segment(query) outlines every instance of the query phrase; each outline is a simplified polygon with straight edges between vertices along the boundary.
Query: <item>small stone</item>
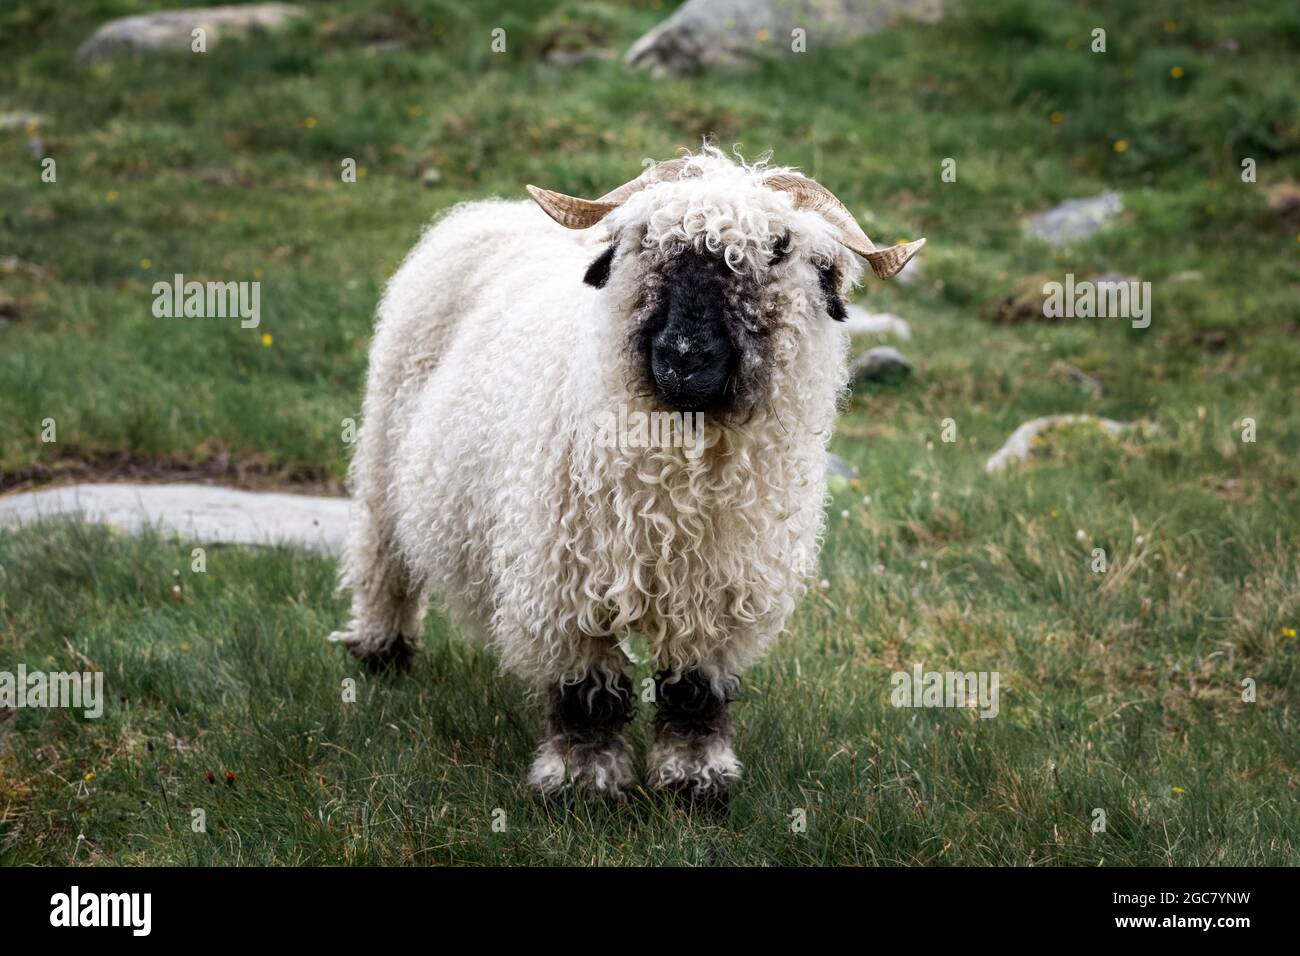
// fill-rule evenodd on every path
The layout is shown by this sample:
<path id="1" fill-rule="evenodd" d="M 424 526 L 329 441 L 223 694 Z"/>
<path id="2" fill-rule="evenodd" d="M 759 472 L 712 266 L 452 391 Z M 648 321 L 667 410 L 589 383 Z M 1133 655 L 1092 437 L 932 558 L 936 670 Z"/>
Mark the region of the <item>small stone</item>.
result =
<path id="1" fill-rule="evenodd" d="M 1093 197 L 1068 200 L 1049 210 L 1030 217 L 1024 224 L 1025 232 L 1054 246 L 1066 245 L 1088 239 L 1123 210 L 1123 203 L 1119 192 L 1107 191 Z"/>
<path id="2" fill-rule="evenodd" d="M 901 353 L 891 346 L 878 346 L 861 355 L 851 365 L 851 383 L 856 387 L 869 383 L 887 383 L 900 381 L 911 375 L 912 365 Z"/>
<path id="3" fill-rule="evenodd" d="M 855 480 L 858 476 L 858 470 L 838 456 L 832 453 L 828 453 L 827 459 L 828 465 L 828 472 L 832 475 L 843 479 L 846 481 Z"/>
<path id="4" fill-rule="evenodd" d="M 46 117 L 40 114 L 22 111 L 0 113 L 0 131 L 29 130 L 34 130 L 48 124 Z"/>
<path id="5" fill-rule="evenodd" d="M 1077 386 L 1082 390 L 1092 395 L 1101 395 L 1105 389 L 1102 382 L 1076 366 L 1057 360 L 1049 370 L 1049 376 L 1058 379 L 1063 379 Z"/>
<path id="6" fill-rule="evenodd" d="M 1268 206 L 1271 212 L 1281 219 L 1289 223 L 1300 224 L 1300 184 L 1288 181 L 1279 183 L 1269 188 L 1266 195 Z"/>
<path id="7" fill-rule="evenodd" d="M 906 321 L 895 315 L 888 313 L 875 313 L 859 305 L 849 303 L 846 307 L 845 329 L 852 335 L 862 334 L 893 335 L 905 340 L 911 338 L 910 326 Z"/>

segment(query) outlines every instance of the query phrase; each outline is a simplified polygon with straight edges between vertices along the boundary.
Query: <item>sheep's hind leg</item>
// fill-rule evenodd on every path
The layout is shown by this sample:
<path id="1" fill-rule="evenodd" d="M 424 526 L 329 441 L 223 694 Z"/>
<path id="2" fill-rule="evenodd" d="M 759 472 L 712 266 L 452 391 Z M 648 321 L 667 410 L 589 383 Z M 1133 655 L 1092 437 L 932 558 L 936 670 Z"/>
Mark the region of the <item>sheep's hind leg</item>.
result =
<path id="1" fill-rule="evenodd" d="M 553 796 L 567 790 L 578 791 L 589 798 L 600 797 L 620 798 L 632 780 L 632 751 L 622 731 L 631 718 L 634 704 L 631 681 L 626 675 L 594 671 L 577 683 L 558 683 L 551 688 L 546 711 L 547 734 L 537 752 L 529 777 L 529 784 L 544 796 Z"/>
<path id="2" fill-rule="evenodd" d="M 724 801 L 731 788 L 740 778 L 742 767 L 730 745 L 730 718 L 728 706 L 739 686 L 739 679 L 729 674 L 713 679 L 698 669 L 675 675 L 662 672 L 656 678 L 657 707 L 652 741 L 647 758 L 647 783 L 652 790 L 681 792 L 693 799 Z"/>
<path id="3" fill-rule="evenodd" d="M 396 551 L 390 537 L 378 533 L 372 521 L 363 521 L 350 541 L 343 565 L 342 585 L 352 589 L 352 618 L 346 629 L 330 634 L 330 640 L 342 643 L 372 671 L 380 671 L 392 666 L 407 668 L 418 647 L 427 602 L 420 587 L 414 582 Z"/>

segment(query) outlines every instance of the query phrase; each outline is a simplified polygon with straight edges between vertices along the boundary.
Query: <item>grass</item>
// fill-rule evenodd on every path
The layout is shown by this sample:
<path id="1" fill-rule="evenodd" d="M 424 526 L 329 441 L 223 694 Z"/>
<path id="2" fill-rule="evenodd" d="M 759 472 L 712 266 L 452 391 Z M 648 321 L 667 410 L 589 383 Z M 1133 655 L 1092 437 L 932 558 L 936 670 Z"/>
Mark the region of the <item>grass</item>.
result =
<path id="1" fill-rule="evenodd" d="M 287 551 L 209 548 L 206 572 L 191 572 L 190 544 L 59 524 L 0 534 L 0 669 L 103 667 L 111 700 L 101 721 L 61 711 L 20 710 L 0 765 L 0 861 L 11 863 L 435 863 L 1294 864 L 1300 861 L 1300 621 L 1294 377 L 1300 358 L 1297 223 L 1268 208 L 1267 190 L 1300 177 L 1300 136 L 1293 79 L 1300 15 L 1270 3 L 965 4 L 936 27 L 908 27 L 741 77 L 653 81 L 605 61 L 556 67 L 541 52 L 588 7 L 616 50 L 664 14 L 648 6 L 451 5 L 419 0 L 313 4 L 313 19 L 277 38 L 219 44 L 209 54 L 71 67 L 74 48 L 103 19 L 153 6 L 110 0 L 63 9 L 52 0 L 31 0 L 0 10 L 0 104 L 50 116 L 42 135 L 59 181 L 42 184 L 24 132 L 0 133 L 0 250 L 38 268 L 1 275 L 0 488 L 129 464 L 150 474 L 203 466 L 278 482 L 337 483 L 347 462 L 341 422 L 358 414 L 371 314 L 383 283 L 431 215 L 462 198 L 519 194 L 525 181 L 590 195 L 709 133 L 814 172 L 858 213 L 873 238 L 930 237 L 920 282 L 868 287 L 868 305 L 910 319 L 915 376 L 852 399 L 832 444 L 864 477 L 834 494 L 821 578 L 734 710 L 746 782 L 724 814 L 636 796 L 625 808 L 539 806 L 520 787 L 540 716 L 518 686 L 435 615 L 411 676 L 369 678 L 322 639 L 344 617 L 329 561 Z M 1028 278 L 1110 271 L 1153 282 L 1153 325 L 1140 331 L 1121 319 L 1003 325 L 979 317 Z M 150 285 L 177 272 L 195 279 L 262 281 L 263 324 L 153 318 Z M 920 662 L 928 669 L 1000 672 L 1001 714 L 890 707 L 890 675 Z M 983 460 L 1026 418 L 1061 412 L 1091 413 L 1153 426 L 1116 444 L 1070 432 L 1047 439 L 1034 463 L 1002 476 L 985 476 Z M 1021 237 L 1021 216 L 1108 187 L 1125 195 L 1122 221 L 1072 250 L 1057 251 Z M 1097 396 L 1056 378 L 1054 363 L 1074 364 L 1104 383 Z M 487 52 L 492 27 L 507 28 L 508 54 Z M 359 160 L 358 183 L 339 181 L 342 157 Z M 1105 55 L 1088 50 L 1095 26 L 1108 28 Z M 190 832 L 191 809 L 206 810 L 207 834 Z M 368 42 L 399 39 L 405 50 L 375 54 Z M 957 182 L 940 182 L 942 159 L 957 160 Z M 1240 181 L 1244 158 L 1257 160 L 1258 183 Z M 39 441 L 44 418 L 56 419 L 57 443 Z M 1090 570 L 1094 547 L 1106 550 L 1106 573 Z M 1091 833 L 1094 808 L 1106 810 L 1107 831 Z M 1244 418 L 1256 420 L 1257 441 L 1241 441 Z M 1243 679 L 1255 680 L 1257 702 L 1241 701 Z"/>

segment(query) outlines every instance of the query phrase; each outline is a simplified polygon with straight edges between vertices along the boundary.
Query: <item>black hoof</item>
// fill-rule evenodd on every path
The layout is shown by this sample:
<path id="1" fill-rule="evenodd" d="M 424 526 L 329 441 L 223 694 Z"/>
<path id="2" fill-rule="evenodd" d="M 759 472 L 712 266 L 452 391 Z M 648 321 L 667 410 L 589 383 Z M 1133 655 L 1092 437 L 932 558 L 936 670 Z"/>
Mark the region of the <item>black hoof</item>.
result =
<path id="1" fill-rule="evenodd" d="M 725 814 L 730 807 L 731 795 L 731 788 L 726 786 L 711 786 L 702 788 L 684 783 L 664 788 L 661 791 L 670 803 L 688 811 L 709 814 Z"/>
<path id="2" fill-rule="evenodd" d="M 398 635 L 380 650 L 376 651 L 359 653 L 357 649 L 353 649 L 353 653 L 365 666 L 368 671 L 373 674 L 383 673 L 391 669 L 403 672 L 409 671 L 417 649 L 416 644 L 402 635 Z"/>

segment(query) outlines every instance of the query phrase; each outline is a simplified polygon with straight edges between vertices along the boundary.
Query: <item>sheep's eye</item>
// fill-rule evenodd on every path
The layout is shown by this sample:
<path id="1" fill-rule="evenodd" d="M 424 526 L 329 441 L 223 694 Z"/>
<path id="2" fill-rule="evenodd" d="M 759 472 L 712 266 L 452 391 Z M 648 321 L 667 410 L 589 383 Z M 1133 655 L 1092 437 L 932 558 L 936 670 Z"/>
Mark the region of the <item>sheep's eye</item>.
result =
<path id="1" fill-rule="evenodd" d="M 834 265 L 819 268 L 819 280 L 821 291 L 825 300 L 827 312 L 834 321 L 844 321 L 847 316 L 844 304 L 839 294 L 840 276 L 838 267 Z"/>
<path id="2" fill-rule="evenodd" d="M 603 288 L 608 280 L 617 243 L 610 245 L 602 254 L 590 264 L 584 276 L 584 282 L 596 288 Z"/>
<path id="3" fill-rule="evenodd" d="M 786 231 L 777 241 L 774 245 L 772 254 L 769 263 L 769 267 L 775 266 L 786 258 L 789 252 L 790 244 L 790 234 Z"/>

